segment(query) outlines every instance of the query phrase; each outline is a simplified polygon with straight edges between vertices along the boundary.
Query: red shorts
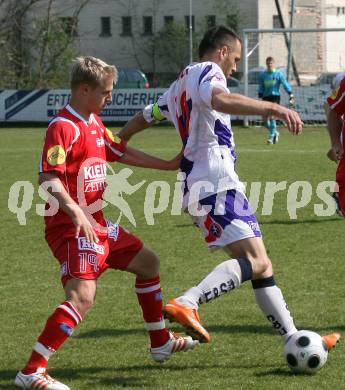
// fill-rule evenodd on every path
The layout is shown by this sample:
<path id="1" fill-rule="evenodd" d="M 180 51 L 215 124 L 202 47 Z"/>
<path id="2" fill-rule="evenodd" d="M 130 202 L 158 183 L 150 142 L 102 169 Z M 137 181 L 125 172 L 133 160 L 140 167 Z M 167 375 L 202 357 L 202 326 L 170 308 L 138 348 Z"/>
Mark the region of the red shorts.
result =
<path id="1" fill-rule="evenodd" d="M 345 183 L 338 183 L 338 199 L 340 210 L 343 216 L 345 216 Z"/>
<path id="2" fill-rule="evenodd" d="M 143 242 L 138 238 L 120 226 L 112 224 L 107 237 L 100 235 L 98 244 L 92 244 L 87 241 L 85 237 L 71 238 L 67 238 L 61 241 L 61 244 L 52 249 L 54 255 L 58 260 L 60 264 L 60 271 L 61 279 L 63 286 L 70 279 L 74 278 L 79 279 L 95 280 L 99 278 L 102 273 L 109 268 L 121 270 L 126 270 L 131 261 L 143 247 Z"/>
<path id="3" fill-rule="evenodd" d="M 336 176 L 336 179 L 338 187 L 338 192 L 339 206 L 344 217 L 345 215 L 345 158 L 342 158 L 338 165 Z"/>

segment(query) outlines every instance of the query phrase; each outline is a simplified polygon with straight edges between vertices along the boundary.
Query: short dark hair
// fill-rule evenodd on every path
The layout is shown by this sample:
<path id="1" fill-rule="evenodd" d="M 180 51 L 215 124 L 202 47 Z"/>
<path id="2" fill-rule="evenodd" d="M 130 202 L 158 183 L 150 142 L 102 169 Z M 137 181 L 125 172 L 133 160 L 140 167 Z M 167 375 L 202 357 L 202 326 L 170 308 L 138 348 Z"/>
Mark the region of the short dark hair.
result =
<path id="1" fill-rule="evenodd" d="M 211 52 L 220 48 L 226 44 L 226 39 L 230 39 L 231 43 L 234 43 L 236 41 L 242 42 L 238 34 L 232 29 L 222 25 L 218 26 L 215 26 L 209 29 L 205 34 L 199 45 L 199 58 L 201 59 L 206 53 Z"/>
<path id="2" fill-rule="evenodd" d="M 274 62 L 274 58 L 271 56 L 270 56 L 266 58 L 266 63 L 269 62 Z"/>

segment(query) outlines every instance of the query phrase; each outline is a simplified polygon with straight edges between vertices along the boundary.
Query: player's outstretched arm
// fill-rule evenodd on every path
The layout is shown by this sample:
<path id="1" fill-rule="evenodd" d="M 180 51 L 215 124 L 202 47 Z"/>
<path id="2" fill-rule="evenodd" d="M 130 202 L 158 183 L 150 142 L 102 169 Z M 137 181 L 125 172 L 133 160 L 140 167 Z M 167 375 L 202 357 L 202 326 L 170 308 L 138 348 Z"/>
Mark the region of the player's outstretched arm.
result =
<path id="1" fill-rule="evenodd" d="M 327 127 L 329 132 L 331 143 L 332 157 L 339 161 L 342 157 L 344 152 L 343 147 L 341 141 L 341 132 L 343 123 L 342 116 L 336 112 L 330 109 L 327 116 Z"/>
<path id="2" fill-rule="evenodd" d="M 278 104 L 273 103 L 273 107 L 270 115 L 279 119 L 286 123 L 288 129 L 292 134 L 297 135 L 301 133 L 302 132 L 304 123 L 302 121 L 298 113 L 295 111 L 285 107 Z"/>
<path id="3" fill-rule="evenodd" d="M 129 141 L 133 135 L 143 130 L 152 126 L 155 122 L 156 121 L 148 122 L 146 121 L 143 115 L 143 112 L 139 112 L 132 118 L 127 122 L 121 131 L 117 134 L 120 138 L 124 140 Z"/>
<path id="4" fill-rule="evenodd" d="M 123 156 L 119 160 L 119 162 L 129 165 L 147 168 L 163 170 L 176 170 L 179 168 L 181 159 L 183 154 L 181 152 L 171 160 L 164 160 L 147 154 L 137 149 L 132 148 L 127 146 L 126 150 Z"/>
<path id="5" fill-rule="evenodd" d="M 49 182 L 49 186 L 45 185 L 44 188 L 47 192 L 57 200 L 61 209 L 69 215 L 72 221 L 76 228 L 75 233 L 75 238 L 79 237 L 80 232 L 83 232 L 88 241 L 92 243 L 96 243 L 99 241 L 97 236 L 85 214 L 79 206 L 70 196 L 66 190 L 58 176 L 52 173 L 40 173 L 39 178 L 39 185 Z"/>
<path id="6" fill-rule="evenodd" d="M 264 84 L 263 71 L 262 74 L 261 72 L 259 76 L 259 80 L 258 95 L 259 99 L 262 99 L 264 94 L 265 89 Z"/>
<path id="7" fill-rule="evenodd" d="M 282 72 L 280 72 L 280 79 L 284 89 L 288 95 L 291 95 L 292 93 L 292 89 L 290 84 L 287 80 Z"/>
<path id="8" fill-rule="evenodd" d="M 225 113 L 236 115 L 259 115 L 265 117 L 273 116 L 285 122 L 290 132 L 294 134 L 302 133 L 303 123 L 298 113 L 292 110 L 277 104 L 266 101 L 262 101 L 254 99 L 238 94 L 230 94 L 219 88 L 213 88 L 211 104 L 214 110 Z"/>

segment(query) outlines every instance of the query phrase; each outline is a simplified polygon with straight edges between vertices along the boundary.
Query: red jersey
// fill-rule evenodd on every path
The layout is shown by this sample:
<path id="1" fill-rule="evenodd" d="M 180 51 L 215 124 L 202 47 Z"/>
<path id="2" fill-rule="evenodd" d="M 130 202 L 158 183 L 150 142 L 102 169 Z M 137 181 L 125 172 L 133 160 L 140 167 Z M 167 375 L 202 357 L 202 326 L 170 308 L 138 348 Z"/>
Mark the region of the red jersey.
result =
<path id="1" fill-rule="evenodd" d="M 342 116 L 345 112 L 345 78 L 343 78 L 340 83 L 338 87 L 328 96 L 327 101 L 329 105 L 330 109 L 336 112 Z"/>
<path id="2" fill-rule="evenodd" d="M 88 122 L 82 117 L 69 105 L 66 105 L 50 123 L 47 130 L 40 165 L 40 172 L 52 172 L 57 173 L 64 187 L 74 201 L 82 207 L 93 204 L 98 201 L 97 211 L 90 213 L 101 226 L 106 226 L 101 207 L 101 202 L 106 183 L 106 161 L 112 162 L 118 160 L 124 153 L 126 146 L 126 142 L 115 136 L 104 125 L 97 115 L 91 114 Z M 45 216 L 45 232 L 47 241 L 52 244 L 58 239 L 74 236 L 75 228 L 70 217 L 60 208 L 54 216 Z M 50 208 L 47 203 L 46 209 Z"/>
<path id="3" fill-rule="evenodd" d="M 343 78 L 338 86 L 331 94 L 327 99 L 330 109 L 343 116 L 343 123 L 341 135 L 341 141 L 344 147 L 345 131 L 345 123 L 344 119 L 345 109 L 345 78 Z M 337 169 L 336 178 L 338 183 L 345 183 L 345 156 L 343 156 L 339 162 Z"/>

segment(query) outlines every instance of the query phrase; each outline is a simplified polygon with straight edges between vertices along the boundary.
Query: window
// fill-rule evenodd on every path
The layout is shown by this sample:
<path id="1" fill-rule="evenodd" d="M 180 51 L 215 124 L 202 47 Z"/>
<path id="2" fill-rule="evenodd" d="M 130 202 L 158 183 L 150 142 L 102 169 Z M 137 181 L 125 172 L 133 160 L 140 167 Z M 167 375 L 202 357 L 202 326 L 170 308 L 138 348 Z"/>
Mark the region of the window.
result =
<path id="1" fill-rule="evenodd" d="M 186 16 L 185 17 L 185 21 L 186 29 L 189 30 L 190 18 L 190 16 L 188 15 Z M 196 16 L 192 15 L 192 31 L 195 31 L 195 17 Z"/>
<path id="2" fill-rule="evenodd" d="M 110 17 L 101 17 L 101 31 L 100 36 L 105 36 L 103 37 L 110 36 L 111 36 L 111 21 Z"/>
<path id="3" fill-rule="evenodd" d="M 273 15 L 273 28 L 282 28 L 281 21 L 280 17 L 278 16 L 280 15 Z"/>
<path id="4" fill-rule="evenodd" d="M 342 13 L 344 16 L 345 12 L 345 7 L 337 7 L 337 16 L 341 15 Z"/>
<path id="5" fill-rule="evenodd" d="M 73 37 L 78 35 L 77 32 L 77 19 L 73 17 L 61 17 L 60 19 L 62 27 L 67 36 Z"/>
<path id="6" fill-rule="evenodd" d="M 165 16 L 164 19 L 164 24 L 166 25 L 173 22 L 174 21 L 174 17 L 172 16 Z"/>
<path id="7" fill-rule="evenodd" d="M 132 34 L 132 18 L 129 16 L 125 16 L 127 17 L 122 17 L 122 34 L 120 35 L 127 36 L 131 36 Z"/>
<path id="8" fill-rule="evenodd" d="M 216 24 L 216 16 L 214 15 L 210 15 L 206 16 L 206 24 L 208 28 L 214 27 Z"/>
<path id="9" fill-rule="evenodd" d="M 152 16 L 144 16 L 143 19 L 143 35 L 152 35 L 153 33 L 153 20 Z"/>
<path id="10" fill-rule="evenodd" d="M 237 14 L 228 14 L 226 18 L 227 26 L 234 30 L 234 31 L 238 31 L 238 19 L 239 19 Z"/>

